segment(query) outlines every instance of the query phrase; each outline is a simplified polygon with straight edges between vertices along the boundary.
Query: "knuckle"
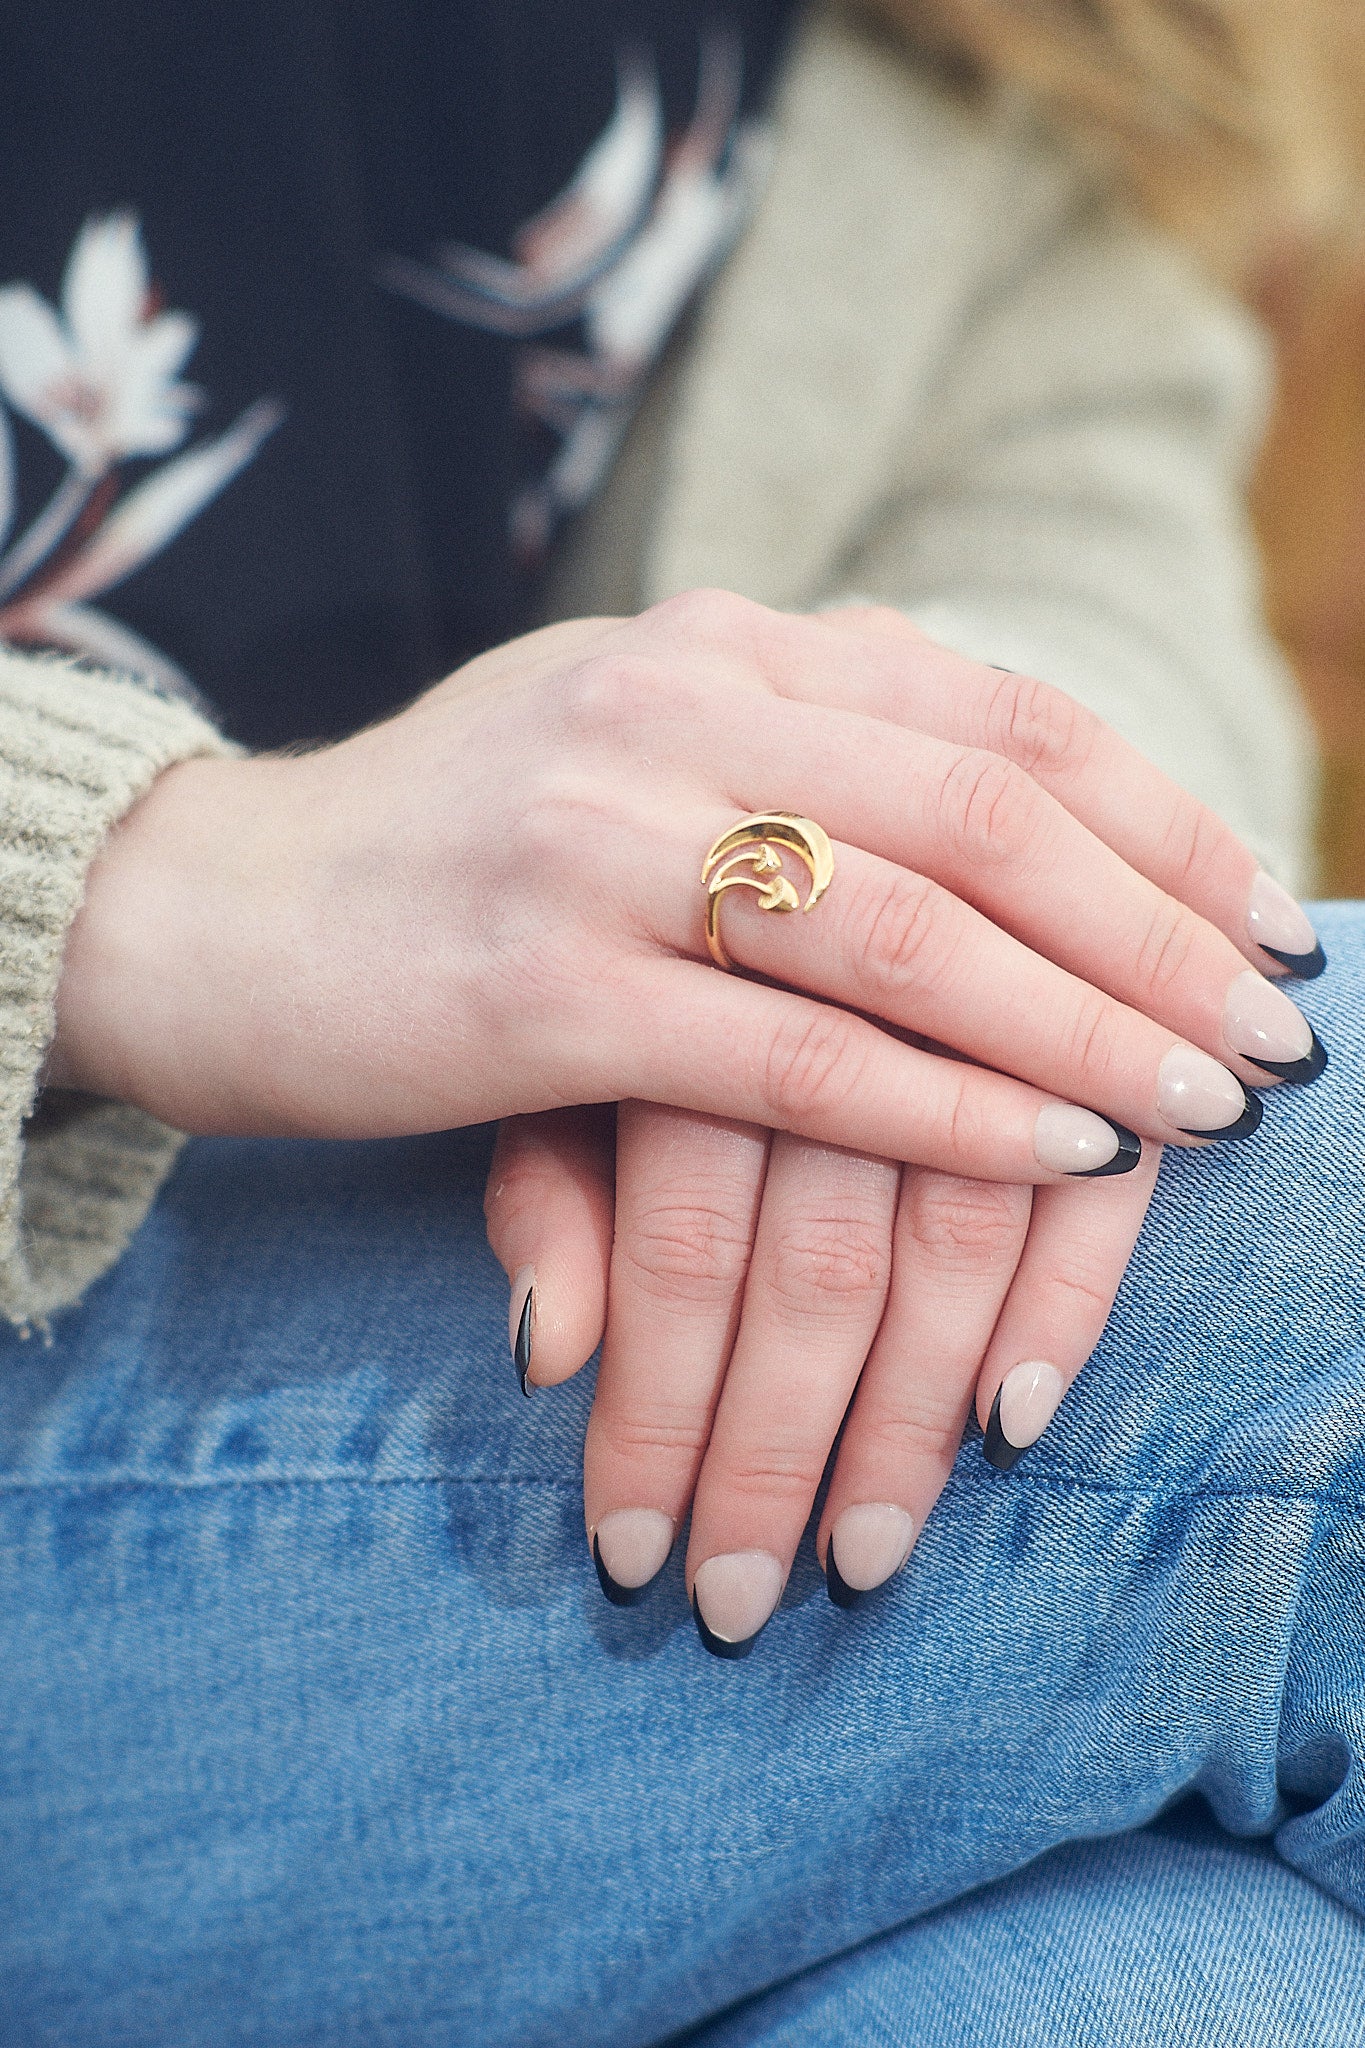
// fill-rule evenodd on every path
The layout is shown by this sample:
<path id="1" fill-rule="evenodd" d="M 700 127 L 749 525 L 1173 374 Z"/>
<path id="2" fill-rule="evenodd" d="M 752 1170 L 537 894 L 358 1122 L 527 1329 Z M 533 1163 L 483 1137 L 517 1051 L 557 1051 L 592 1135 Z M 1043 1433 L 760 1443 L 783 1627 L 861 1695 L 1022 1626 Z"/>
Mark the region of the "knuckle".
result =
<path id="1" fill-rule="evenodd" d="M 523 807 L 512 846 L 513 857 L 520 853 L 534 869 L 556 850 L 562 859 L 566 845 L 569 849 L 591 846 L 609 814 L 608 799 L 592 778 L 567 763 L 559 763 L 540 772 L 525 791 Z"/>
<path id="2" fill-rule="evenodd" d="M 1077 773 L 1086 765 L 1100 724 L 1093 713 L 1063 692 L 1031 677 L 1011 675 L 999 677 L 988 722 L 1002 752 L 1028 775 L 1048 778 Z"/>
<path id="3" fill-rule="evenodd" d="M 859 1422 L 859 1453 L 872 1452 L 878 1464 L 884 1461 L 902 1470 L 914 1463 L 924 1462 L 949 1467 L 960 1450 L 966 1415 L 966 1403 L 960 1400 L 936 1402 L 927 1392 L 912 1405 Z"/>
<path id="4" fill-rule="evenodd" d="M 948 771 L 941 788 L 941 818 L 945 833 L 972 865 L 997 865 L 1016 860 L 1027 849 L 1037 823 L 1039 793 L 1023 770 L 1002 756 L 979 749 L 964 749 Z"/>
<path id="5" fill-rule="evenodd" d="M 622 819 L 619 798 L 607 779 L 566 760 L 528 776 L 515 831 L 505 835 L 499 854 L 506 886 L 482 892 L 476 933 L 489 960 L 521 959 L 537 981 L 567 966 L 572 970 L 572 954 L 567 942 L 574 926 L 573 905 L 601 874 L 619 840 Z"/>
<path id="6" fill-rule="evenodd" d="M 528 1158 L 514 1154 L 502 1154 L 494 1165 L 484 1189 L 483 1211 L 490 1238 L 517 1233 L 518 1227 L 538 1218 L 543 1205 L 544 1176 Z"/>
<path id="7" fill-rule="evenodd" d="M 1083 1257 L 1072 1257 L 1057 1264 L 1049 1277 L 1049 1288 L 1061 1304 L 1066 1303 L 1062 1314 L 1068 1325 L 1079 1323 L 1095 1331 L 1097 1337 L 1112 1307 L 1116 1284 L 1111 1284 L 1108 1275 Z"/>
<path id="8" fill-rule="evenodd" d="M 591 1426 L 591 1449 L 594 1460 L 603 1459 L 628 1464 L 669 1460 L 694 1467 L 707 1446 L 710 1430 L 710 1413 L 696 1407 L 655 1403 L 645 1406 L 635 1405 L 595 1409 Z"/>
<path id="9" fill-rule="evenodd" d="M 560 680 L 558 694 L 559 713 L 570 734 L 590 740 L 619 739 L 637 733 L 642 726 L 653 720 L 672 695 L 671 682 L 663 664 L 638 650 L 622 648 L 597 653 L 573 666 Z"/>
<path id="10" fill-rule="evenodd" d="M 794 1439 L 784 1441 L 775 1438 L 729 1455 L 724 1462 L 723 1481 L 725 1493 L 742 1499 L 805 1507 L 813 1496 L 823 1474 L 825 1458 L 818 1446 Z"/>
<path id="11" fill-rule="evenodd" d="M 937 983 L 945 972 L 948 943 L 937 913 L 943 906 L 944 892 L 927 879 L 907 872 L 894 873 L 888 882 L 878 869 L 861 905 L 855 902 L 849 917 L 853 930 L 863 932 L 859 950 L 866 969 L 881 988 L 891 991 Z"/>
<path id="12" fill-rule="evenodd" d="M 823 615 L 835 625 L 847 624 L 859 629 L 885 636 L 892 636 L 914 646 L 928 644 L 928 637 L 894 606 L 878 602 L 840 605 Z"/>
<path id="13" fill-rule="evenodd" d="M 698 1196 L 679 1197 L 653 1202 L 635 1215 L 619 1236 L 614 1256 L 622 1261 L 636 1285 L 656 1302 L 704 1309 L 728 1305 L 744 1279 L 752 1249 L 746 1218 L 727 1210 L 723 1203 Z"/>
<path id="14" fill-rule="evenodd" d="M 1208 885 L 1210 876 L 1218 874 L 1227 851 L 1228 831 L 1210 810 L 1193 799 L 1183 799 L 1175 805 L 1162 838 L 1161 863 L 1167 886 L 1176 894 L 1183 896 Z"/>
<path id="15" fill-rule="evenodd" d="M 767 1264 L 765 1287 L 777 1312 L 792 1320 L 845 1315 L 854 1303 L 880 1301 L 889 1283 L 891 1260 L 890 1233 L 885 1221 L 866 1213 L 844 1210 L 840 1212 L 812 1213 L 787 1221 L 775 1236 Z"/>
<path id="16" fill-rule="evenodd" d="M 853 1020 L 839 1011 L 807 1007 L 781 1022 L 774 1033 L 765 1054 L 763 1089 L 769 1120 L 780 1129 L 838 1115 L 860 1083 L 863 1061 Z"/>
<path id="17" fill-rule="evenodd" d="M 1187 977 L 1198 936 L 1197 920 L 1181 905 L 1166 897 L 1156 907 L 1138 952 L 1137 965 L 1141 986 L 1158 999 L 1166 998 Z"/>
<path id="18" fill-rule="evenodd" d="M 670 643 L 680 641 L 685 645 L 746 642 L 758 634 L 767 615 L 764 607 L 731 591 L 712 587 L 696 587 L 661 600 L 643 614 L 642 621 L 650 631 L 659 630 Z"/>
<path id="19" fill-rule="evenodd" d="M 915 1241 L 937 1266 L 964 1273 L 988 1272 L 1017 1257 L 1027 1225 L 1030 1205 L 1027 1189 L 932 1174 L 912 1175 L 907 1195 L 907 1221 Z"/>
<path id="20" fill-rule="evenodd" d="M 945 1157 L 952 1162 L 966 1162 L 979 1159 L 992 1148 L 995 1135 L 995 1121 L 990 1114 L 988 1101 L 970 1070 L 954 1068 L 951 1089 L 942 1110 Z"/>
<path id="21" fill-rule="evenodd" d="M 1119 1054 L 1122 1012 L 1103 996 L 1085 992 L 1077 1001 L 1070 1019 L 1062 1030 L 1057 1048 L 1061 1070 L 1093 1081 L 1107 1077 L 1113 1069 Z"/>

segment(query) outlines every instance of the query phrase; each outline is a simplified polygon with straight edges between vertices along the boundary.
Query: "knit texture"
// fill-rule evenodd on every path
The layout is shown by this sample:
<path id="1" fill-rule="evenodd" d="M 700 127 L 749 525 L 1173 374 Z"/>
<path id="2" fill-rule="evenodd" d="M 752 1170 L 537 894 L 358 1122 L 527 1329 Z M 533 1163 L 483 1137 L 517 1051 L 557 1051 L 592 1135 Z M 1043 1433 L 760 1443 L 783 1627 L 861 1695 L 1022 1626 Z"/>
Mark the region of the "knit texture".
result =
<path id="1" fill-rule="evenodd" d="M 42 1066 L 54 1034 L 56 997 L 65 939 L 82 902 L 86 874 L 105 836 L 167 765 L 192 756 L 230 751 L 213 727 L 186 706 L 124 680 L 53 658 L 0 649 L 0 1312 L 17 1325 L 29 1327 L 73 1299 L 119 1255 L 174 1161 L 182 1137 L 136 1109 L 68 1094 L 47 1096 L 35 1116 Z"/>

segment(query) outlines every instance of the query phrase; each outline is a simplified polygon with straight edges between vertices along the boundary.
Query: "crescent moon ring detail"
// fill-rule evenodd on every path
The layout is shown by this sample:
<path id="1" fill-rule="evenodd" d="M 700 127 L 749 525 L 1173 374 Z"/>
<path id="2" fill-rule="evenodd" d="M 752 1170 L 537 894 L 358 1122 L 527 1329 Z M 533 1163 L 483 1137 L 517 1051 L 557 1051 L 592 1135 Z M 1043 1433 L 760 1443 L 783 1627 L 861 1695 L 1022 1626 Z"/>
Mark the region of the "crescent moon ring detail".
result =
<path id="1" fill-rule="evenodd" d="M 722 834 L 708 850 L 701 873 L 707 897 L 705 936 L 708 950 L 715 964 L 729 972 L 734 968 L 719 935 L 719 913 L 724 894 L 738 887 L 756 891 L 759 909 L 784 912 L 813 909 L 827 890 L 835 869 L 832 845 L 824 830 L 810 819 L 787 813 L 761 813 L 748 816 Z M 811 885 L 804 903 L 783 869 L 782 849 L 796 856 L 810 873 Z"/>

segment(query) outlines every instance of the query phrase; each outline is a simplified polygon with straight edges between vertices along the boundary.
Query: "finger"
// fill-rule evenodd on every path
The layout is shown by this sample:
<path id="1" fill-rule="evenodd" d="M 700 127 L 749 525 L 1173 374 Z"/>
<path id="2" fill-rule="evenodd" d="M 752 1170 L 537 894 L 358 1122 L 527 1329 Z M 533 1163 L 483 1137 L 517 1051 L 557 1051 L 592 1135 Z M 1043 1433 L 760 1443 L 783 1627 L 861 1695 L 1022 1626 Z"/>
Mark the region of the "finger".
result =
<path id="1" fill-rule="evenodd" d="M 881 1319 L 888 1285 L 899 1170 L 884 1161 L 779 1138 L 773 1143 L 740 1324 L 695 1490 L 686 1579 L 702 1641 L 718 1656 L 744 1656 L 777 1605 L 838 1429 Z"/>
<path id="2" fill-rule="evenodd" d="M 737 1325 L 764 1182 L 769 1138 L 758 1128 L 641 1103 L 622 1104 L 618 1125 L 615 1234 L 606 1336 L 584 1454 L 585 1512 L 589 1541 L 605 1595 L 616 1604 L 629 1604 L 663 1565 L 689 1506 Z"/>
<path id="3" fill-rule="evenodd" d="M 1261 869 L 1255 855 L 1227 825 L 1074 698 L 1031 677 L 988 667 L 939 646 L 890 607 L 826 613 L 823 623 L 853 649 L 839 701 L 848 708 L 1002 757 L 1018 766 L 1136 871 L 1218 928 L 1260 971 L 1313 976 L 1326 965 L 1314 931 L 1299 905 Z M 785 694 L 827 702 L 829 669 L 807 637 L 794 635 L 777 686 Z"/>
<path id="4" fill-rule="evenodd" d="M 725 947 L 736 962 L 822 998 L 846 1004 L 1055 1094 L 1063 1094 L 1160 1143 L 1249 1134 L 1260 1121 L 1237 1074 L 1138 1010 L 1119 1003 L 1026 947 L 936 883 L 851 847 L 837 845 L 834 881 L 810 917 L 766 914 L 752 889 L 733 889 L 722 905 Z M 1297 1013 L 1279 992 L 1246 969 L 1246 976 L 1266 1003 Z"/>
<path id="5" fill-rule="evenodd" d="M 509 1324 L 514 1363 L 524 1393 L 566 1380 L 586 1363 L 602 1339 L 612 1235 L 613 1116 L 608 1108 L 562 1110 L 506 1119 L 500 1126 L 485 1192 L 485 1215 L 490 1246 L 512 1282 Z"/>
<path id="6" fill-rule="evenodd" d="M 617 1008 L 625 1017 L 657 1015 L 669 1019 L 667 1033 L 601 1033 L 575 1069 L 581 1080 L 595 1081 L 604 1097 L 623 1082 L 632 1096 L 813 1138 L 816 1142 L 983 1179 L 1025 1183 L 1127 1171 L 1136 1161 L 1138 1141 L 1106 1118 L 1003 1076 L 903 1044 L 878 1026 L 838 1008 L 687 962 L 647 960 L 620 984 Z"/>
<path id="7" fill-rule="evenodd" d="M 1313 1079 L 1302 1067 L 1314 1049 L 1302 1022 L 1291 1029 L 1310 1051 L 1275 1054 L 1247 1019 L 1224 1014 L 1232 987 L 1251 956 L 1262 970 L 1273 963 L 1257 939 L 1283 950 L 1312 929 L 1226 826 L 1196 805 L 1078 707 L 1052 709 L 1053 721 L 1079 731 L 1054 778 L 1063 800 L 1051 792 L 1011 679 L 937 648 L 892 614 L 874 631 L 838 613 L 815 619 L 782 615 L 723 593 L 702 592 L 667 601 L 644 615 L 634 632 L 657 635 L 661 660 L 643 662 L 638 644 L 621 663 L 613 704 L 616 723 L 658 736 L 660 676 L 666 672 L 677 755 L 709 795 L 720 779 L 741 814 L 780 806 L 817 818 L 829 833 L 936 879 L 1071 971 L 1162 1021 L 1217 1057 L 1224 1031 L 1240 1053 L 1271 1058 L 1278 1078 Z M 1084 787 L 1088 806 L 1111 833 L 1128 819 L 1123 845 L 1131 863 L 1068 808 L 1091 737 L 1096 759 Z M 1201 898 L 1216 915 L 1206 919 L 1180 899 L 1202 874 Z M 961 697 L 975 740 L 963 741 L 948 706 Z M 1100 800 L 1104 779 L 1111 769 L 1124 795 Z M 906 696 L 917 684 L 926 691 L 920 720 Z M 1039 768 L 1032 774 L 1011 757 L 1011 749 Z M 1048 705 L 1071 704 L 1058 692 Z"/>
<path id="8" fill-rule="evenodd" d="M 782 806 L 817 818 L 828 832 L 939 881 L 1060 964 L 1219 1056 L 1228 993 L 1250 957 L 1265 970 L 1272 959 L 1254 939 L 1285 947 L 1312 930 L 1233 833 L 1071 700 L 1038 686 L 1037 722 L 1053 732 L 1052 757 L 1028 717 L 1031 699 L 1000 673 L 936 647 L 896 614 L 837 613 L 802 619 L 714 593 L 692 593 L 645 614 L 671 653 L 679 736 L 706 788 L 715 789 L 717 761 L 740 813 Z M 1241 1020 L 1229 1018 L 1238 1051 L 1267 1050 Z M 728 678 L 722 705 L 714 697 L 717 665 Z M 1310 1056 L 1268 1053 L 1278 1068 Z M 696 670 L 677 660 L 682 633 Z M 1184 900 L 1197 887 L 1206 918 Z M 1077 813 L 1083 807 L 1104 830 L 1091 830 Z M 1123 858 L 1105 834 L 1122 838 Z M 1103 794 L 1110 778 L 1122 794 Z"/>
<path id="9" fill-rule="evenodd" d="M 1043 1433 L 1098 1342 L 1138 1236 L 1155 1183 L 1160 1156 L 1153 1147 L 1141 1168 L 1123 1181 L 1112 1181 L 1092 1191 L 1095 1201 L 1078 1202 L 1062 1187 L 1040 1191 L 1025 1252 L 984 1361 L 977 1391 L 977 1411 L 985 1432 L 984 1452 L 989 1462 L 1007 1472 Z"/>
<path id="10" fill-rule="evenodd" d="M 740 801 L 761 809 L 773 787 L 798 793 L 801 808 L 831 836 L 933 882 L 1056 965 L 1165 1027 L 1258 1086 L 1315 1080 L 1326 1059 L 1298 1007 L 1256 972 L 1223 932 L 1137 872 L 1024 771 L 998 755 L 945 742 L 826 707 L 775 703 L 757 713 L 727 753 L 727 784 Z M 675 901 L 685 910 L 686 889 L 680 869 Z M 708 812 L 720 831 L 734 820 Z"/>
<path id="11" fill-rule="evenodd" d="M 957 1458 L 984 1356 L 1024 1248 L 1034 1196 L 1029 1188 L 1002 1186 L 911 1169 L 904 1176 L 895 1229 L 891 1292 L 848 1417 L 817 1534 L 817 1548 L 835 1604 L 850 1607 L 901 1569 Z"/>

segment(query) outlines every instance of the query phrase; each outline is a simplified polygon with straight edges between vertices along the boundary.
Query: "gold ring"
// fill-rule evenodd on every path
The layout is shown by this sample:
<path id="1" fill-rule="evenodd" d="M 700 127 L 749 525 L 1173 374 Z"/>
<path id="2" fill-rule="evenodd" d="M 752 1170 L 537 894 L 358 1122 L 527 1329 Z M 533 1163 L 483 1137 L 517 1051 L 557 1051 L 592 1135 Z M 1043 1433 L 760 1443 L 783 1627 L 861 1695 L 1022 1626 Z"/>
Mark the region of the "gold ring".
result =
<path id="1" fill-rule="evenodd" d="M 707 893 L 706 942 L 713 961 L 724 970 L 733 969 L 718 931 L 720 904 L 725 893 L 736 888 L 748 888 L 758 893 L 758 908 L 770 911 L 811 910 L 824 894 L 834 873 L 833 848 L 824 830 L 811 820 L 785 813 L 760 813 L 747 817 L 718 837 L 703 862 L 702 881 Z M 780 848 L 795 854 L 810 872 L 811 886 L 804 905 L 793 882 L 785 875 Z"/>

